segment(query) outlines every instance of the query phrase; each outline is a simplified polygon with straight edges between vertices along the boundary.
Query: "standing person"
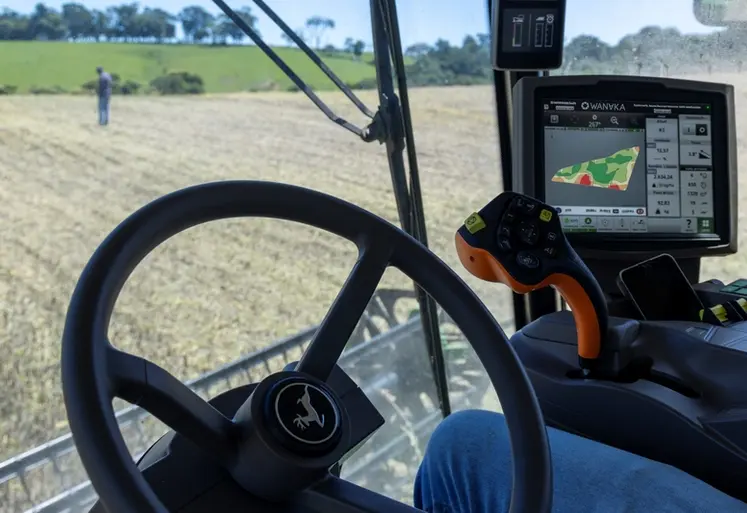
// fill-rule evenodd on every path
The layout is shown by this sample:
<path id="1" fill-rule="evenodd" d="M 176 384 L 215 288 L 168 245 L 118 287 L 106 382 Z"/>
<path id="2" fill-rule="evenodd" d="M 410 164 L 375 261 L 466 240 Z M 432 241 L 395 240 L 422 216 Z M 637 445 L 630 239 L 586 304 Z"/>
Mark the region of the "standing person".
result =
<path id="1" fill-rule="evenodd" d="M 99 81 L 97 90 L 98 96 L 99 125 L 108 125 L 109 117 L 109 106 L 112 90 L 112 79 L 111 75 L 103 70 L 103 67 L 99 66 L 96 69 L 99 76 Z"/>

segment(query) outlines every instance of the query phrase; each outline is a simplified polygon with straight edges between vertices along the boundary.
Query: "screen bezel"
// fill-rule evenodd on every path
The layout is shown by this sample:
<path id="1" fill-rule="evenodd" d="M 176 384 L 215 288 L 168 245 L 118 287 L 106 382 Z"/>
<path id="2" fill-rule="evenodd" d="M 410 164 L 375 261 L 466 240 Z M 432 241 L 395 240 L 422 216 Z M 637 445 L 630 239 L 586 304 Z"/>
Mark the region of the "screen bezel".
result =
<path id="1" fill-rule="evenodd" d="M 736 140 L 733 111 L 733 88 L 729 85 L 650 77 L 629 77 L 599 76 L 524 78 L 515 87 L 514 115 L 517 125 L 514 154 L 518 156 L 513 171 L 516 190 L 545 202 L 544 136 L 544 103 L 549 100 L 576 99 L 691 103 L 711 105 L 712 148 L 714 153 L 713 170 L 726 170 L 722 173 L 713 172 L 715 234 L 607 233 L 585 233 L 567 232 L 566 235 L 571 244 L 585 255 L 608 256 L 611 252 L 635 253 L 639 255 L 669 253 L 677 257 L 695 257 L 736 253 L 736 210 L 737 200 L 736 177 Z"/>

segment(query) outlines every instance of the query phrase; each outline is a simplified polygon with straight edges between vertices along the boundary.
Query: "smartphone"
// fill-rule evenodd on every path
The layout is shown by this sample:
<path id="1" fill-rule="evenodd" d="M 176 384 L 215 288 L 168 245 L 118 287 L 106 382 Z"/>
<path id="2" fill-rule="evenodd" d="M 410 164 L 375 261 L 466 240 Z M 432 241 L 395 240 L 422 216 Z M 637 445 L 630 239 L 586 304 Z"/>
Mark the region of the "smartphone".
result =
<path id="1" fill-rule="evenodd" d="M 618 286 L 623 294 L 631 300 L 644 320 L 659 321 L 699 321 L 699 313 L 704 307 L 700 299 L 674 258 L 668 254 L 663 254 L 622 270 L 618 276 Z"/>

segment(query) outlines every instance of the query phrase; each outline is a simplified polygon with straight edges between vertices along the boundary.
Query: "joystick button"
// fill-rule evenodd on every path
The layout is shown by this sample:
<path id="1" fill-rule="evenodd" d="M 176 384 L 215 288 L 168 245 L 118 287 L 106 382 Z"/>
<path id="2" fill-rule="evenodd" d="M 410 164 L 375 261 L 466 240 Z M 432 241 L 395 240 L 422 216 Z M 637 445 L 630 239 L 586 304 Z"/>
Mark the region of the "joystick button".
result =
<path id="1" fill-rule="evenodd" d="M 531 269 L 536 269 L 539 265 L 540 261 L 536 256 L 526 251 L 523 251 L 518 254 L 516 259 L 518 264 L 526 268 Z"/>
<path id="2" fill-rule="evenodd" d="M 500 237 L 509 238 L 511 235 L 511 231 L 509 227 L 503 224 L 499 227 L 498 232 L 498 236 Z"/>
<path id="3" fill-rule="evenodd" d="M 557 254 L 557 250 L 555 247 L 549 246 L 543 249 L 544 253 L 551 258 L 554 258 Z"/>
<path id="4" fill-rule="evenodd" d="M 558 238 L 557 233 L 553 232 L 548 232 L 546 238 L 549 243 L 554 243 L 557 239 Z"/>
<path id="5" fill-rule="evenodd" d="M 538 204 L 528 199 L 519 197 L 515 199 L 514 204 L 513 204 L 518 211 L 523 214 L 532 214 L 535 210 Z"/>
<path id="6" fill-rule="evenodd" d="M 498 246 L 502 251 L 507 252 L 511 251 L 512 247 L 509 239 L 506 237 L 499 236 L 498 241 Z"/>
<path id="7" fill-rule="evenodd" d="M 519 235 L 522 241 L 527 244 L 532 246 L 536 244 L 538 240 L 539 236 L 539 230 L 537 224 L 533 222 L 523 222 L 519 227 Z"/>

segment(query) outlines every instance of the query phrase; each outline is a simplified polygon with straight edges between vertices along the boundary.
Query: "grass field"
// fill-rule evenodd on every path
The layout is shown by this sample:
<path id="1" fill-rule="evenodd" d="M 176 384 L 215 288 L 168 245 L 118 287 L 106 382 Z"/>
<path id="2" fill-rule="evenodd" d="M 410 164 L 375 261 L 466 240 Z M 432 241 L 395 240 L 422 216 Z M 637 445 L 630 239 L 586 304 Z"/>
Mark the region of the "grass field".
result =
<path id="1" fill-rule="evenodd" d="M 78 90 L 82 84 L 96 77 L 95 68 L 100 65 L 121 76 L 123 80 L 132 80 L 145 85 L 153 79 L 171 71 L 188 71 L 200 75 L 205 82 L 206 91 L 214 93 L 245 91 L 274 83 L 282 90 L 293 84 L 274 63 L 256 46 L 218 47 L 195 45 L 176 45 L 93 43 L 72 44 L 65 42 L 0 42 L 0 85 L 16 85 L 21 93 L 32 87 L 48 87 L 59 86 L 68 91 Z M 278 55 L 307 83 L 316 90 L 333 90 L 334 86 L 302 51 L 294 48 L 274 48 Z M 346 53 L 338 56 L 325 56 L 323 61 L 346 83 L 351 84 L 374 77 L 374 67 L 369 63 L 371 56 L 365 54 L 359 62 Z"/>
<path id="2" fill-rule="evenodd" d="M 325 118 L 304 96 L 285 93 L 258 93 L 189 98 L 115 98 L 111 126 L 103 129 L 95 124 L 94 102 L 84 97 L 0 97 L 0 300 L 3 306 L 0 321 L 0 384 L 4 391 L 0 404 L 0 460 L 67 431 L 59 374 L 60 340 L 67 303 L 82 267 L 103 237 L 133 210 L 173 189 L 207 181 L 242 178 L 288 182 L 338 195 L 395 222 L 396 212 L 383 146 L 363 143 Z M 120 297 L 110 335 L 115 345 L 151 359 L 185 380 L 319 321 L 339 289 L 356 255 L 353 247 L 327 234 L 294 224 L 265 220 L 222 221 L 190 230 L 157 249 L 134 273 Z M 453 246 L 453 233 L 467 215 L 501 191 L 493 97 L 488 86 L 411 91 L 416 137 L 431 247 L 468 280 L 500 320 L 511 316 L 509 295 L 504 287 L 477 282 L 460 269 Z M 745 273 L 745 258 L 739 255 L 705 262 L 703 276 L 733 279 Z M 323 99 L 353 122 L 364 124 L 339 93 L 322 93 Z M 746 81 L 740 76 L 712 77 L 738 84 L 737 120 L 745 119 Z M 389 271 L 382 284 L 406 288 L 409 281 L 396 271 Z M 739 148 L 744 162 L 747 134 L 740 125 Z M 362 96 L 373 107 L 373 94 Z M 742 241 L 746 224 L 742 214 Z"/>

